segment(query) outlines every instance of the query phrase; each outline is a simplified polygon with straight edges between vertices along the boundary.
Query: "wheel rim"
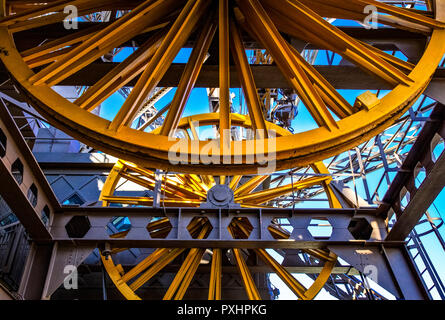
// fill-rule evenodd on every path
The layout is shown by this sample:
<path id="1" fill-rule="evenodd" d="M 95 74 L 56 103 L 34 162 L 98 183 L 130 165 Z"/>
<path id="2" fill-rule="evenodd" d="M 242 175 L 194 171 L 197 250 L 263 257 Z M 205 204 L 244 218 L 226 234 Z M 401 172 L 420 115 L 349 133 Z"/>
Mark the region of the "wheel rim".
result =
<path id="1" fill-rule="evenodd" d="M 312 4 L 308 1 L 289 0 L 278 4 L 269 0 L 239 0 L 234 7 L 224 0 L 212 2 L 199 0 L 181 1 L 147 0 L 106 28 L 90 34 L 76 46 L 37 73 L 30 69 L 30 54 L 27 63 L 16 49 L 12 37 L 13 33 L 42 23 L 30 18 L 48 11 L 60 12 L 61 8 L 45 9 L 39 8 L 33 13 L 6 17 L 0 20 L 0 45 L 3 49 L 1 59 L 21 89 L 40 113 L 56 126 L 88 145 L 143 166 L 193 173 L 224 174 L 229 166 L 233 174 L 256 173 L 260 164 L 246 162 L 250 155 L 256 156 L 246 141 L 242 141 L 242 151 L 237 151 L 229 137 L 211 141 L 200 141 L 196 152 L 190 149 L 186 156 L 190 159 L 196 155 L 200 162 L 174 165 L 169 162 L 169 152 L 178 141 L 167 136 L 176 125 L 204 60 L 213 35 L 218 31 L 220 59 L 220 96 L 219 131 L 230 128 L 228 64 L 230 49 L 237 65 L 252 120 L 257 129 L 264 129 L 264 122 L 255 88 L 238 31 L 244 28 L 251 32 L 244 22 L 248 21 L 256 31 L 253 35 L 268 51 L 320 127 L 305 132 L 263 140 L 264 146 L 276 145 L 276 170 L 310 164 L 346 150 L 382 131 L 409 108 L 426 87 L 445 51 L 444 11 L 437 10 L 436 19 L 408 10 L 370 0 L 348 0 L 341 4 L 329 0 L 319 1 L 323 6 Z M 140 74 L 144 70 L 129 97 L 111 122 L 88 112 L 94 105 L 82 108 L 58 95 L 50 87 L 128 39 L 120 33 L 131 27 L 135 35 L 149 28 L 160 30 L 144 47 L 144 54 L 124 73 L 127 78 Z M 391 84 L 394 89 L 379 101 L 361 96 L 356 107 L 350 105 L 301 58 L 280 35 L 277 30 L 301 37 L 339 54 Z M 386 15 L 381 23 L 431 35 L 421 60 L 414 67 L 396 58 L 390 58 L 381 51 L 363 44 L 327 23 L 318 13 L 336 12 L 337 18 L 345 11 L 356 18 L 366 4 L 373 4 Z M 167 115 L 165 125 L 160 134 L 141 132 L 130 127 L 141 102 L 156 86 L 157 82 L 192 32 L 197 27 L 201 28 L 192 54 L 171 107 L 175 112 Z M 84 14 L 112 7 L 129 9 L 129 4 L 124 5 L 115 1 L 106 1 L 100 5 L 93 6 L 87 1 L 74 1 Z M 221 161 L 210 166 L 202 162 L 200 156 L 211 144 L 216 146 L 211 148 Z M 230 144 L 231 163 L 223 162 L 224 146 Z M 321 35 L 322 31 L 338 42 L 337 46 Z M 120 86 L 107 78 L 113 92 Z M 300 18 L 301 25 L 291 24 L 290 18 Z M 443 0 L 436 0 L 435 8 L 443 8 Z M 92 96 L 106 94 L 101 91 L 90 92 Z M 235 162 L 236 156 L 242 157 L 242 165 Z M 302 36 L 302 27 L 312 31 Z M 331 112 L 339 117 L 340 121 L 335 121 Z M 37 49 L 37 56 L 44 60 L 42 55 Z M 258 141 L 266 136 L 258 135 Z M 91 50 L 98 47 L 98 53 Z"/>

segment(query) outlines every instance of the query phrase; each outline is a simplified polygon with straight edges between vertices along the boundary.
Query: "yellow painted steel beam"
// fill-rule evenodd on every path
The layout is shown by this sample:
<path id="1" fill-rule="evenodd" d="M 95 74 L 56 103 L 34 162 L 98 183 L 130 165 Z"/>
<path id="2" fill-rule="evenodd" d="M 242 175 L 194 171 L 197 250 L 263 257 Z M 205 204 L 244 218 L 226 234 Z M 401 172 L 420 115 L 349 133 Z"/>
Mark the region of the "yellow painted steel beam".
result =
<path id="1" fill-rule="evenodd" d="M 342 206 L 335 194 L 333 190 L 331 185 L 327 182 L 322 182 L 324 190 L 325 190 L 331 208 L 342 208 Z M 311 165 L 311 166 L 315 173 L 322 174 L 330 174 L 329 171 L 323 163 L 324 162 L 317 162 Z"/>
<path id="2" fill-rule="evenodd" d="M 305 179 L 280 187 L 273 188 L 252 193 L 241 196 L 237 196 L 236 199 L 237 202 L 244 202 L 257 203 L 259 204 L 267 202 L 278 197 L 290 194 L 293 191 L 299 190 L 311 187 L 311 186 L 320 185 L 324 182 L 329 181 L 333 178 L 330 177 L 313 177 Z"/>
<path id="3" fill-rule="evenodd" d="M 153 204 L 153 199 L 146 197 L 131 197 L 103 196 L 103 201 L 106 201 L 108 203 L 117 203 L 137 205 L 152 206 Z M 163 199 L 163 197 L 160 201 L 163 206 L 170 207 L 198 207 L 202 202 L 201 200 L 191 199 L 179 199 L 181 198 L 173 199 Z"/>
<path id="4" fill-rule="evenodd" d="M 134 291 L 135 291 L 145 284 L 149 280 L 154 276 L 167 265 L 171 262 L 186 249 L 182 249 L 176 248 L 177 249 L 172 249 L 166 254 L 161 257 L 146 271 L 133 282 L 128 286 Z"/>
<path id="5" fill-rule="evenodd" d="M 257 188 L 261 183 L 265 181 L 268 177 L 267 175 L 261 175 L 259 176 L 255 176 L 234 190 L 234 196 L 238 198 L 251 192 Z"/>
<path id="6" fill-rule="evenodd" d="M 221 289 L 222 267 L 222 249 L 213 249 L 212 262 L 211 267 L 210 278 L 209 289 L 208 300 L 221 300 Z"/>
<path id="7" fill-rule="evenodd" d="M 188 185 L 182 185 L 178 182 L 168 177 L 164 177 L 163 182 L 166 188 L 179 193 L 185 194 L 189 197 L 198 197 L 205 198 L 206 194 L 201 191 L 197 185 L 192 186 Z M 126 162 L 127 167 L 128 167 L 135 172 L 140 174 L 149 179 L 153 184 L 155 181 L 154 172 L 150 170 L 143 169 L 131 163 Z M 193 179 L 190 175 L 187 179 Z M 190 180 L 193 181 L 195 180 Z"/>
<path id="8" fill-rule="evenodd" d="M 154 263 L 168 251 L 168 249 L 166 248 L 159 248 L 161 249 L 156 249 L 153 253 L 140 262 L 121 277 L 122 282 L 127 282 L 129 281 L 138 275 L 149 267 Z"/>
<path id="9" fill-rule="evenodd" d="M 174 133 L 181 118 L 187 102 L 192 90 L 193 89 L 204 62 L 208 53 L 208 50 L 212 42 L 217 26 L 213 21 L 213 17 L 210 15 L 207 20 L 195 45 L 180 81 L 176 92 L 167 115 L 162 126 L 160 134 L 167 136 L 171 135 Z M 192 131 L 194 135 L 194 139 L 198 140 L 199 138 L 195 136 L 196 132 Z"/>
<path id="10" fill-rule="evenodd" d="M 326 261 L 319 275 L 312 285 L 307 289 L 298 281 L 282 266 L 272 257 L 267 252 L 265 249 L 253 249 L 257 254 L 266 264 L 270 266 L 283 281 L 297 296 L 299 298 L 303 300 L 312 300 L 320 291 L 328 280 L 337 261 L 337 256 L 332 252 L 326 252 L 319 250 L 309 250 L 308 253 L 314 255 L 318 258 Z M 233 223 L 235 227 L 239 228 L 245 237 L 250 233 L 242 227 L 240 220 L 235 220 Z M 244 261 L 242 258 L 241 256 L 241 260 Z"/>
<path id="11" fill-rule="evenodd" d="M 303 299 L 306 288 L 298 281 L 283 267 L 274 259 L 263 249 L 254 250 L 260 258 L 268 265 L 272 268 L 272 269 L 280 278 L 292 291 L 298 298 Z"/>
<path id="12" fill-rule="evenodd" d="M 200 263 L 202 256 L 206 250 L 204 249 L 192 248 L 189 252 L 181 267 L 172 282 L 162 300 L 169 300 L 173 299 L 178 300 L 182 299 L 188 286 L 190 283 Z"/>
<path id="13" fill-rule="evenodd" d="M 260 295 L 255 285 L 254 281 L 250 272 L 241 254 L 240 249 L 234 248 L 232 249 L 241 278 L 247 294 L 249 300 L 261 300 L 261 299 Z"/>
<path id="14" fill-rule="evenodd" d="M 225 151 L 228 147 L 230 151 L 231 128 L 230 115 L 230 64 L 229 53 L 230 55 L 229 46 L 229 0 L 219 0 L 218 10 L 219 14 L 218 18 L 219 24 L 219 86 L 220 84 L 219 93 L 219 109 L 220 119 L 219 124 L 220 142 L 221 150 Z"/>
<path id="15" fill-rule="evenodd" d="M 121 280 L 121 276 L 119 273 L 118 269 L 114 264 L 111 257 L 110 256 L 106 257 L 102 255 L 101 256 L 101 260 L 107 272 L 107 273 L 114 284 L 122 294 L 127 300 L 141 300 L 141 299 L 125 282 Z"/>
<path id="16" fill-rule="evenodd" d="M 252 128 L 254 131 L 257 139 L 264 139 L 268 137 L 266 125 L 261 103 L 258 95 L 258 91 L 256 87 L 252 72 L 250 68 L 244 46 L 236 23 L 231 19 L 230 27 L 231 37 L 230 36 L 232 53 L 237 69 L 238 76 L 239 76 L 252 124 Z"/>
<path id="17" fill-rule="evenodd" d="M 336 52 L 383 79 L 394 86 L 400 84 L 408 85 L 414 81 L 411 78 L 364 46 L 357 41 L 340 30 L 318 15 L 308 7 L 301 3 L 295 0 L 288 0 L 278 7 L 275 2 L 269 0 L 264 0 L 267 4 L 288 17 L 298 17 L 299 24 L 298 29 L 302 28 L 310 31 L 313 36 L 322 44 L 331 48 Z M 288 19 L 287 21 L 293 21 L 293 26 L 295 26 L 295 20 Z"/>
<path id="18" fill-rule="evenodd" d="M 291 85 L 297 92 L 301 100 L 308 109 L 312 116 L 319 126 L 323 126 L 330 130 L 337 127 L 336 123 L 334 119 L 327 109 L 322 99 L 303 70 L 285 41 L 258 0 L 247 0 L 238 2 L 243 13 L 252 26 L 251 28 L 256 35 L 256 38 L 265 46 L 267 51 L 271 54 L 274 60 Z"/>
<path id="19" fill-rule="evenodd" d="M 243 176 L 241 175 L 236 175 L 238 176 L 233 176 L 230 182 L 229 187 L 230 188 L 233 190 L 236 190 L 238 186 L 238 185 L 241 180 Z"/>
<path id="20" fill-rule="evenodd" d="M 189 0 L 182 10 L 179 16 L 174 23 L 163 40 L 159 48 L 138 80 L 136 84 L 128 97 L 109 126 L 109 130 L 116 131 L 123 126 L 130 126 L 133 121 L 135 116 L 144 100 L 157 85 L 178 53 L 181 48 L 187 40 L 200 18 L 204 15 L 209 4 L 209 1 L 197 0 Z"/>
<path id="21" fill-rule="evenodd" d="M 158 33 L 149 39 L 121 63 L 114 68 L 94 85 L 88 88 L 74 103 L 83 109 L 90 111 L 94 110 L 101 103 L 122 87 L 142 73 L 145 68 L 156 51 L 159 47 L 164 35 L 163 33 Z"/>
<path id="22" fill-rule="evenodd" d="M 411 11 L 402 9 L 402 8 L 396 6 L 392 6 L 387 4 L 380 1 L 370 0 L 345 0 L 344 3 L 360 3 L 364 7 L 367 5 L 372 5 L 379 9 L 379 11 L 396 16 L 415 23 L 420 24 L 427 26 L 431 28 L 445 29 L 445 23 Z"/>
<path id="23" fill-rule="evenodd" d="M 147 0 L 127 15 L 115 21 L 110 25 L 97 33 L 82 44 L 77 47 L 61 59 L 48 66 L 29 78 L 30 83 L 37 86 L 45 83 L 51 86 L 55 85 L 114 48 L 120 44 L 129 40 L 146 28 L 151 24 L 156 24 L 161 16 L 170 12 L 175 8 L 174 1 L 170 0 L 159 1 Z M 131 32 L 122 32 L 129 27 L 131 28 Z"/>
<path id="24" fill-rule="evenodd" d="M 322 124 L 320 128 L 295 134 L 278 137 L 275 141 L 277 170 L 306 165 L 342 152 L 368 139 L 389 126 L 413 104 L 426 87 L 445 51 L 445 31 L 441 26 L 444 20 L 443 0 L 435 0 L 434 5 L 439 9 L 434 12 L 435 24 L 429 33 L 430 39 L 422 57 L 414 68 L 405 64 L 353 39 L 346 38 L 321 19 L 316 8 L 321 1 L 284 1 L 282 6 L 275 8 L 271 0 L 263 0 L 259 2 L 267 8 L 266 14 L 279 29 L 286 27 L 290 34 L 297 32 L 299 37 L 310 38 L 312 43 L 320 43 L 328 50 L 334 49 L 345 55 L 346 59 L 354 61 L 372 73 L 380 72 L 382 77 L 393 77 L 393 81 L 399 83 L 375 105 L 370 108 L 365 108 L 341 119 L 331 126 Z M 122 127 L 120 131 L 108 130 L 110 122 L 86 111 L 65 99 L 52 90 L 45 81 L 39 85 L 29 80 L 36 76 L 16 50 L 10 29 L 0 25 L 0 45 L 8 55 L 0 55 L 3 62 L 23 92 L 34 102 L 36 109 L 54 125 L 62 129 L 75 138 L 103 151 L 119 157 L 124 157 L 142 166 L 151 167 L 160 167 L 165 170 L 178 169 L 190 173 L 222 175 L 230 168 L 231 175 L 257 173 L 258 164 L 248 164 L 246 160 L 252 155 L 245 140 L 241 142 L 242 148 L 234 149 L 235 143 L 231 143 L 233 159 L 242 158 L 242 164 L 238 165 L 233 163 L 208 166 L 201 162 L 197 164 L 183 164 L 173 167 L 168 160 L 168 152 L 178 140 L 169 141 L 167 137 L 139 131 L 126 126 Z M 43 69 L 45 74 L 53 73 L 54 79 L 62 77 L 76 68 L 80 68 L 108 46 L 113 49 L 131 32 L 121 32 L 118 37 L 112 37 L 112 43 L 102 39 L 97 39 L 99 34 L 105 34 L 106 27 L 90 38 L 78 45 L 58 61 Z M 131 13 L 119 20 L 128 27 L 121 26 L 121 31 L 132 25 L 143 30 L 142 25 L 148 23 L 145 18 L 129 20 L 137 16 Z M 421 25 L 422 16 L 415 23 L 411 14 L 420 12 L 396 7 L 405 17 L 393 15 L 398 19 L 417 25 Z M 188 150 L 189 158 L 202 154 L 203 149 L 213 145 L 215 141 L 198 141 L 197 148 Z M 329 99 L 316 86 L 302 66 L 301 68 L 306 75 L 308 88 L 312 87 L 329 109 Z M 179 11 L 167 8 L 165 0 L 159 0 L 155 2 L 173 16 Z M 294 55 L 289 55 L 279 63 L 284 64 L 299 64 Z M 252 22 L 243 9 L 241 16 L 234 14 L 241 20 Z M 73 63 L 74 68 L 61 68 L 60 61 L 65 61 L 67 67 Z M 178 9 L 184 6 L 184 1 L 174 1 Z M 259 40 L 266 42 L 272 38 L 268 30 L 263 30 L 269 38 Z M 286 77 L 292 78 L 290 71 L 283 68 Z M 432 13 L 426 12 L 423 16 L 431 20 Z M 89 2 L 81 9 L 87 9 L 94 2 Z M 289 45 L 285 41 L 277 43 L 284 47 Z M 330 5 L 343 3 L 328 0 Z M 98 47 L 99 51 L 92 53 L 90 49 Z M 305 22 L 295 26 L 296 20 Z M 248 2 L 243 0 L 238 0 L 241 5 Z M 91 43 L 92 38 L 99 41 Z M 80 59 L 73 59 L 75 54 Z M 34 17 L 28 21 L 41 18 Z M 82 47 L 81 52 L 74 53 Z M 211 9 L 216 13 L 216 7 Z M 406 17 L 411 15 L 411 21 Z M 414 81 L 408 81 L 405 76 Z"/>
<path id="25" fill-rule="evenodd" d="M 198 253 L 195 258 L 189 270 L 186 275 L 185 279 L 182 282 L 175 296 L 175 300 L 182 300 L 185 294 L 187 289 L 190 284 L 197 269 L 200 263 L 203 253 L 204 255 L 205 249 L 198 249 Z"/>

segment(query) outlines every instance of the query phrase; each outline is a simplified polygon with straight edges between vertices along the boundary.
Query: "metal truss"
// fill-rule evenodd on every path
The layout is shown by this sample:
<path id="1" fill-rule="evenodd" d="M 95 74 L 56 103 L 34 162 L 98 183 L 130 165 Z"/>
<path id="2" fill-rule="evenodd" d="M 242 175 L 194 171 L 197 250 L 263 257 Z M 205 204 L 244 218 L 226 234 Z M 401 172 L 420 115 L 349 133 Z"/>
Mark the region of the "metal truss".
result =
<path id="1" fill-rule="evenodd" d="M 444 83 L 443 64 L 434 75 L 432 83 L 420 100 L 390 127 L 375 137 L 351 150 L 332 157 L 325 162 L 334 186 L 346 205 L 357 209 L 330 210 L 326 209 L 298 209 L 299 204 L 311 201 L 327 202 L 328 198 L 322 198 L 324 190 L 317 186 L 293 192 L 291 196 L 283 196 L 270 203 L 274 206 L 293 209 L 209 210 L 172 209 L 104 208 L 66 208 L 58 205 L 36 163 L 21 141 L 19 129 L 28 143 L 35 141 L 33 124 L 44 128 L 44 119 L 28 106 L 2 93 L 2 102 L 12 112 L 17 127 L 2 110 L 2 128 L 8 142 L 7 155 L 2 161 L 1 172 L 15 188 L 18 174 L 10 169 L 17 157 L 25 165 L 22 174 L 26 181 L 13 194 L 23 200 L 13 208 L 34 241 L 32 252 L 45 252 L 46 256 L 52 256 L 51 270 L 57 270 L 71 253 L 83 251 L 77 247 L 85 246 L 84 251 L 89 252 L 96 247 L 114 249 L 126 246 L 151 247 L 238 248 L 273 248 L 285 250 L 329 248 L 338 254 L 351 258 L 353 250 L 370 250 L 372 257 L 384 257 L 379 263 L 389 276 L 385 281 L 397 298 L 430 298 L 433 288 L 444 298 L 444 287 L 422 243 L 422 236 L 434 233 L 444 248 L 444 242 L 438 230 L 444 223 L 439 217 L 433 217 L 427 209 L 443 186 L 432 177 L 442 173 L 442 157 L 435 159 L 433 152 L 439 136 L 443 137 L 443 129 L 437 125 L 444 119 L 439 113 L 443 107 L 430 97 L 443 103 L 443 96 L 434 91 L 435 85 Z M 384 299 L 382 295 L 367 286 L 364 266 L 355 260 L 354 274 L 334 271 L 324 288 L 334 296 L 344 299 Z M 184 71 L 184 66 L 172 64 L 157 88 L 145 101 L 137 116 L 136 128 L 153 130 L 163 124 L 168 106 L 159 111 L 153 106 L 171 87 L 179 85 L 177 74 Z M 378 98 L 384 96 L 387 85 L 363 77 L 355 67 L 334 63 L 335 55 L 331 50 L 324 50 L 327 56 L 328 66 L 316 66 L 317 70 L 339 88 L 355 87 L 352 83 L 341 83 L 346 74 L 351 74 L 356 84 L 355 89 L 374 89 Z M 82 94 L 95 81 L 86 78 L 86 73 L 100 78 L 117 65 L 111 61 L 119 51 L 114 49 L 102 56 L 105 63 L 94 63 L 82 74 L 66 79 L 62 84 L 77 85 Z M 377 30 L 357 37 L 387 51 L 401 51 L 413 62 L 418 61 L 419 53 L 414 44 L 405 48 L 401 41 L 376 39 L 381 35 Z M 214 227 L 206 240 L 192 239 L 186 227 L 196 215 L 208 217 Z M 117 215 L 129 217 L 133 227 L 125 238 L 111 238 L 104 231 L 110 220 Z M 233 239 L 226 229 L 231 221 L 238 216 L 246 217 L 254 229 L 248 240 Z M 146 227 L 149 219 L 155 217 L 168 217 L 173 226 L 166 239 L 152 239 Z M 271 182 L 279 186 L 291 180 L 326 176 L 302 167 L 271 176 Z M 290 239 L 276 243 L 267 228 L 276 217 L 286 217 L 293 228 Z M 316 239 L 308 232 L 312 218 L 325 218 L 334 229 L 329 239 Z M 81 217 L 92 226 L 83 237 L 69 236 L 67 226 L 74 217 Z M 37 294 L 21 288 L 25 297 L 49 296 L 60 283 L 60 277 L 47 277 L 44 290 Z M 357 239 L 350 223 L 359 219 L 373 226 L 370 239 Z M 266 83 L 266 76 L 277 73 L 277 66 L 251 66 L 256 83 Z M 400 277 L 407 274 L 406 269 L 423 276 L 413 280 L 417 287 L 411 296 L 406 287 L 400 287 Z M 286 88 L 280 94 L 284 100 L 291 100 L 293 92 L 282 78 L 270 80 L 279 88 Z M 419 5 L 431 6 L 430 1 L 392 1 L 389 3 L 412 8 Z M 305 50 L 311 63 L 323 52 L 322 48 L 311 45 Z M 24 283 L 33 283 L 28 277 L 38 265 L 31 256 L 25 271 Z M 419 161 L 424 168 L 426 179 L 417 186 L 414 180 Z M 38 204 L 33 210 L 29 179 L 35 182 L 38 193 Z M 302 252 L 300 258 L 306 268 L 318 266 L 311 256 Z M 216 87 L 219 81 L 196 79 L 196 87 Z M 48 205 L 51 228 L 42 221 L 41 209 Z M 399 33 L 407 41 L 422 43 L 422 37 Z M 218 74 L 212 67 L 203 65 L 204 72 L 216 80 Z M 104 17 L 95 13 L 84 18 L 92 22 L 104 21 Z M 414 229 L 417 223 L 429 225 L 428 231 L 419 233 Z M 10 192 L 3 187 L 2 194 L 9 203 L 14 202 Z M 427 273 L 434 285 L 426 289 L 423 278 Z M 420 151 L 418 145 L 434 143 L 427 152 Z M 80 264 L 87 255 L 83 253 L 74 259 L 74 264 Z M 425 268 L 417 271 L 415 261 L 420 257 Z M 122 87 L 119 92 L 128 99 L 129 87 Z M 119 13 L 107 11 L 105 21 L 115 15 L 119 18 Z M 368 177 L 379 175 L 378 184 Z M 395 261 L 402 256 L 404 262 L 398 265 Z M 259 270 L 263 266 L 253 265 L 249 267 Z M 299 271 L 294 264 L 289 270 Z M 282 118 L 276 121 L 284 124 L 286 119 Z M 430 134 L 426 139 L 421 132 Z M 259 45 L 252 41 L 252 48 Z M 420 220 L 425 212 L 426 220 Z M 403 270 L 396 274 L 400 265 Z M 278 93 L 273 96 L 276 102 Z M 408 250 L 403 247 L 406 242 Z"/>

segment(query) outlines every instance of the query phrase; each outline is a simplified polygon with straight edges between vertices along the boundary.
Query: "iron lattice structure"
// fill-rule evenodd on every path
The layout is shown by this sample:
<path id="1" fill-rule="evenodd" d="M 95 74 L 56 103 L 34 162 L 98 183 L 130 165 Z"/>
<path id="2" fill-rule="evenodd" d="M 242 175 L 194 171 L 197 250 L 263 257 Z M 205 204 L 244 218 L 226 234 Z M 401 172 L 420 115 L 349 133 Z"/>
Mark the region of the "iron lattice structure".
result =
<path id="1" fill-rule="evenodd" d="M 353 0 L 339 4 L 334 1 L 198 1 L 109 1 L 51 1 L 44 5 L 10 1 L 1 3 L 1 59 L 8 73 L 1 86 L 2 114 L 2 146 L 6 153 L 5 171 L 29 207 L 23 208 L 5 191 L 1 193 L 7 204 L 2 215 L 2 248 L 8 257 L 18 243 L 28 252 L 15 220 L 18 216 L 33 243 L 22 281 L 16 260 L 8 260 L 11 288 L 23 297 L 62 295 L 60 268 L 68 262 L 92 269 L 103 264 L 114 284 L 126 298 L 165 298 L 204 297 L 196 292 L 208 282 L 209 299 L 219 299 L 236 282 L 250 299 L 274 298 L 266 272 L 275 272 L 300 299 L 312 299 L 323 289 L 338 299 L 385 299 L 389 297 L 368 283 L 371 278 L 397 298 L 445 298 L 443 283 L 422 240 L 432 235 L 445 248 L 441 233 L 440 210 L 427 210 L 444 185 L 433 179 L 441 170 L 443 138 L 443 72 L 444 34 L 443 1 L 389 1 Z M 102 190 L 101 203 L 83 201 L 80 190 L 56 199 L 26 145 L 37 150 L 43 144 L 51 147 L 68 142 L 75 152 L 95 154 L 96 149 L 135 163 L 118 160 Z M 200 152 L 209 147 L 218 159 L 226 146 L 243 146 L 227 165 L 184 162 L 172 166 L 166 155 L 173 142 L 196 141 Z M 277 173 L 253 175 L 260 165 L 247 162 L 249 141 L 271 140 L 270 130 L 277 132 Z M 182 118 L 193 88 L 207 88 L 210 113 Z M 76 4 L 81 14 L 78 32 L 60 30 L 65 5 Z M 47 161 L 41 164 L 48 178 L 57 166 L 58 176 L 69 180 L 71 170 L 83 171 L 74 162 Z M 51 256 L 51 267 L 44 288 L 37 289 L 28 275 L 43 264 L 36 257 Z M 101 118 L 101 107 L 117 92 L 125 99 L 113 120 Z M 352 259 L 353 240 L 365 241 L 372 258 L 367 265 Z M 379 12 L 380 29 L 367 29 L 364 6 L 373 5 Z M 139 186 L 138 191 L 126 196 L 117 195 L 123 179 Z M 192 48 L 185 65 L 173 63 L 181 48 Z M 307 289 L 291 273 L 306 273 L 314 282 Z M 305 111 L 315 124 L 306 131 L 299 128 Z M 202 138 L 198 126 L 212 126 L 213 139 Z M 367 267 L 376 265 L 386 276 L 376 280 Z M 138 206 L 154 207 L 142 220 Z M 361 27 L 342 26 L 340 20 L 358 21 Z M 58 201 L 86 206 L 80 210 L 60 205 Z M 199 217 L 188 209 L 174 207 L 203 207 Z M 230 87 L 240 87 L 236 102 L 230 94 Z M 116 58 L 129 47 L 132 52 L 122 61 Z M 400 284 L 401 276 L 411 278 L 411 285 Z M 48 129 L 52 136 L 43 138 L 37 132 Z M 297 214 L 305 214 L 306 222 L 297 222 Z M 52 125 L 71 135 L 62 137 Z M 277 245 L 276 239 L 286 239 L 286 245 Z M 241 165 L 232 160 L 238 155 L 243 159 Z M 332 228 L 328 237 L 319 230 Z M 310 215 L 299 208 L 312 207 Z M 58 194 L 56 179 L 50 184 Z M 338 208 L 338 212 L 314 207 Z M 344 89 L 354 89 L 354 94 L 346 94 Z M 155 290 L 168 289 L 164 296 Z M 229 270 L 236 265 L 239 275 Z"/>

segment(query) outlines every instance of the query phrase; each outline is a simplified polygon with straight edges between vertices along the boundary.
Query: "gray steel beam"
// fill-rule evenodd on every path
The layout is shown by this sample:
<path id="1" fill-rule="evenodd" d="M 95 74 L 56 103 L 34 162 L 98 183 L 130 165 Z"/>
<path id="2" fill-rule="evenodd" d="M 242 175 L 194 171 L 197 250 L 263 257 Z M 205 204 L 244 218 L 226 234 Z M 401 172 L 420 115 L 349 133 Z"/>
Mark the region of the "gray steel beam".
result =
<path id="1" fill-rule="evenodd" d="M 415 194 L 411 197 L 409 202 L 402 214 L 398 219 L 387 236 L 387 240 L 394 241 L 406 239 L 422 217 L 445 186 L 445 161 L 445 152 L 443 152 L 434 165 L 434 166 L 420 186 L 417 190 Z"/>
<path id="2" fill-rule="evenodd" d="M 445 138 L 445 105 L 437 103 L 434 109 L 427 120 L 419 135 L 394 179 L 383 200 L 379 210 L 382 216 L 391 217 L 392 213 L 396 214 L 397 220 L 395 224 L 388 235 L 387 240 L 405 240 L 406 238 L 435 199 L 445 186 L 445 180 L 440 178 L 445 174 L 445 152 L 435 161 L 434 149 L 439 142 Z M 422 167 L 425 171 L 426 177 L 418 189 L 415 182 L 417 176 Z M 409 191 L 406 208 L 402 207 L 401 202 Z"/>
<path id="3" fill-rule="evenodd" d="M 53 244 L 41 244 L 33 243 L 27 260 L 18 292 L 21 297 L 26 300 L 40 300 L 42 296 L 43 290 L 48 272 L 49 265 L 52 252 Z"/>
<path id="4" fill-rule="evenodd" d="M 0 161 L 0 175 L 2 178 L 0 185 L 0 194 L 23 225 L 28 233 L 33 239 L 44 240 L 50 240 L 51 236 L 41 218 L 42 211 L 47 206 L 51 214 L 60 208 L 59 203 L 33 155 L 8 111 L 4 105 L 0 105 L 0 127 L 6 138 L 5 154 Z M 14 175 L 21 175 L 21 181 L 17 181 L 12 172 L 12 166 L 18 159 L 23 166 L 23 173 Z M 36 203 L 31 203 L 29 195 L 31 186 L 35 187 L 37 191 L 37 196 Z"/>

